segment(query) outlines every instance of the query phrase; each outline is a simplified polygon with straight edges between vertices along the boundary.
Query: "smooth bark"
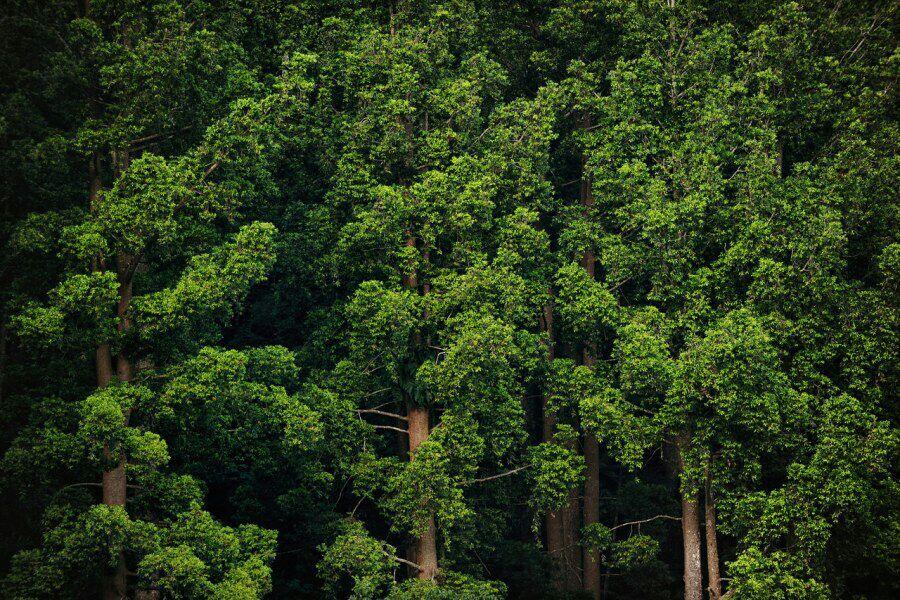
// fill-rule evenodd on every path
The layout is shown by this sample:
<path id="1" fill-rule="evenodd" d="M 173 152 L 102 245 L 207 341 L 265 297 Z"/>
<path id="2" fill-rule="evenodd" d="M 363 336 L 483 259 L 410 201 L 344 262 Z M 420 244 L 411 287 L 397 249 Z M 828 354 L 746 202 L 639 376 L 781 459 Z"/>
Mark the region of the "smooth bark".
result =
<path id="1" fill-rule="evenodd" d="M 703 595 L 700 522 L 699 494 L 695 492 L 685 492 L 685 488 L 690 488 L 686 481 L 681 481 L 683 549 L 684 563 L 684 600 L 702 600 Z M 679 450 L 679 469 L 683 478 L 684 468 L 684 461 Z"/>
<path id="2" fill-rule="evenodd" d="M 722 596 L 722 587 L 720 573 L 718 545 L 717 540 L 715 499 L 712 487 L 712 481 L 708 479 L 706 487 L 705 502 L 705 529 L 709 600 L 719 600 Z"/>
<path id="3" fill-rule="evenodd" d="M 433 579 L 437 571 L 437 560 L 436 529 L 433 514 L 428 519 L 426 531 L 415 539 L 415 561 L 419 566 L 417 577 L 421 579 Z M 409 437 L 409 450 L 410 460 L 415 460 L 416 452 L 420 445 L 428 438 L 430 417 L 428 408 L 416 406 L 411 403 L 407 405 L 407 413 Z"/>
<path id="4" fill-rule="evenodd" d="M 434 515 L 429 515 L 426 530 L 416 538 L 410 553 L 416 555 L 412 562 L 418 563 L 419 567 L 416 576 L 420 579 L 432 580 L 437 572 L 437 556 L 436 529 Z M 428 408 L 415 405 L 412 401 L 407 401 L 407 417 L 409 459 L 414 461 L 417 449 L 428 437 L 430 430 L 430 412 Z M 415 290 L 419 284 L 415 268 L 411 267 L 403 277 L 403 286 L 409 289 Z M 406 233 L 407 238 L 406 245 L 410 247 L 415 247 L 415 239 L 408 229 Z"/>
<path id="5" fill-rule="evenodd" d="M 599 522 L 600 506 L 599 489 L 600 485 L 599 470 L 600 455 L 599 444 L 594 436 L 585 435 L 583 451 L 587 469 L 584 489 L 583 512 L 584 526 Z M 584 548 L 582 555 L 584 590 L 588 592 L 593 599 L 599 600 L 601 592 L 600 555 L 599 549 L 591 548 Z"/>

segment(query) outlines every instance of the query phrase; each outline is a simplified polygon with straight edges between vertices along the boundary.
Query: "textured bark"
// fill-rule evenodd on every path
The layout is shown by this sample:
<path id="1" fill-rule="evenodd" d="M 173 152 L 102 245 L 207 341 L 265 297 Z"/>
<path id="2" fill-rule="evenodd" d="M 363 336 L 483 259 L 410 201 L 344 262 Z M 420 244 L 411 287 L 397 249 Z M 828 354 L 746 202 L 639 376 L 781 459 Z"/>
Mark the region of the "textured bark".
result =
<path id="1" fill-rule="evenodd" d="M 685 587 L 684 600 L 702 600 L 703 593 L 702 576 L 701 545 L 699 506 L 698 493 L 686 493 L 682 490 L 682 521 L 684 565 L 684 583 Z M 683 458 L 679 451 L 679 463 L 680 473 L 684 472 L 684 465 Z M 682 481 L 683 489 L 686 483 Z"/>
<path id="2" fill-rule="evenodd" d="M 433 579 L 437 570 L 437 554 L 435 521 L 433 515 L 429 517 L 426 531 L 415 540 L 415 548 L 416 562 L 420 567 L 417 577 L 421 579 Z M 410 403 L 407 407 L 407 411 L 409 438 L 409 448 L 410 460 L 415 460 L 415 455 L 418 448 L 428 437 L 430 416 L 427 408 L 416 406 Z"/>
<path id="3" fill-rule="evenodd" d="M 113 371 L 112 361 L 109 344 L 104 343 L 98 345 L 96 351 L 95 366 L 97 383 L 98 387 L 106 387 L 112 379 Z"/>
<path id="4" fill-rule="evenodd" d="M 722 596 L 722 588 L 720 574 L 718 546 L 717 540 L 715 499 L 712 487 L 712 481 L 708 479 L 706 487 L 705 502 L 705 530 L 707 563 L 709 600 L 719 600 Z"/>
<path id="5" fill-rule="evenodd" d="M 701 545 L 699 519 L 699 503 L 696 495 L 682 494 L 682 518 L 683 536 L 685 600 L 702 600 L 702 580 Z"/>
<path id="6" fill-rule="evenodd" d="M 402 283 L 403 287 L 413 290 L 417 288 L 417 276 L 414 265 L 410 265 L 410 270 L 402 276 Z M 407 247 L 415 247 L 415 239 L 409 229 L 405 232 L 407 237 L 406 242 Z"/>

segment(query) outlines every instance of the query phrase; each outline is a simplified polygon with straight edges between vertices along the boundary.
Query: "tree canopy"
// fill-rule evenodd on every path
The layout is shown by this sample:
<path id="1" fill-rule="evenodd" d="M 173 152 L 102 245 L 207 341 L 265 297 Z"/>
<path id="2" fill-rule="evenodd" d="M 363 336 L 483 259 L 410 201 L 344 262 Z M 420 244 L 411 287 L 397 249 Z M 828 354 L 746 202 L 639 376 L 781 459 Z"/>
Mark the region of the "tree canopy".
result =
<path id="1" fill-rule="evenodd" d="M 14 599 L 179 599 L 336 598 L 373 599 L 886 599 L 900 596 L 899 385 L 900 369 L 900 161 L 897 154 L 900 2 L 888 1 L 568 0 L 289 0 L 11 0 L 0 25 L 0 596 Z"/>

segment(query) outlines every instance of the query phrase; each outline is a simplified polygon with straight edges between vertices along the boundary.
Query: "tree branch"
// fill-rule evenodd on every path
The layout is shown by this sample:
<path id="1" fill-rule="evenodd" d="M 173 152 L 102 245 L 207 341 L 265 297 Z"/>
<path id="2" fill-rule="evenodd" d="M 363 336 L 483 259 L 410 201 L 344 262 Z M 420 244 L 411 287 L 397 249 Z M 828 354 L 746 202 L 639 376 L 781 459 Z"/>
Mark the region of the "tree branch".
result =
<path id="1" fill-rule="evenodd" d="M 424 569 L 418 564 L 403 558 L 397 556 L 390 553 L 386 551 L 382 548 L 382 553 L 389 558 L 400 563 L 405 564 L 420 571 Z"/>
<path id="2" fill-rule="evenodd" d="M 473 479 L 464 481 L 461 483 L 464 485 L 476 483 L 481 483 L 498 479 L 506 477 L 515 474 L 531 467 L 532 465 L 529 464 L 498 474 L 482 478 Z"/>
<path id="3" fill-rule="evenodd" d="M 653 521 L 659 519 L 666 519 L 676 521 L 681 521 L 681 518 L 668 515 L 658 515 L 653 517 L 646 519 L 628 522 L 610 528 L 610 530 L 615 530 L 629 526 L 637 525 Z"/>
<path id="4" fill-rule="evenodd" d="M 383 416 L 392 417 L 401 420 L 406 421 L 409 419 L 406 417 L 398 414 L 385 411 L 379 410 L 375 408 L 369 409 L 357 409 L 356 413 L 365 414 L 375 414 Z"/>
<path id="5" fill-rule="evenodd" d="M 85 483 L 76 483 L 67 485 L 57 490 L 57 493 L 60 493 L 65 490 L 70 488 L 81 487 L 102 487 L 102 483 L 83 482 Z"/>
<path id="6" fill-rule="evenodd" d="M 401 428 L 388 425 L 384 425 L 372 424 L 371 426 L 376 429 L 386 429 L 395 431 L 406 434 L 408 435 L 408 431 Z"/>

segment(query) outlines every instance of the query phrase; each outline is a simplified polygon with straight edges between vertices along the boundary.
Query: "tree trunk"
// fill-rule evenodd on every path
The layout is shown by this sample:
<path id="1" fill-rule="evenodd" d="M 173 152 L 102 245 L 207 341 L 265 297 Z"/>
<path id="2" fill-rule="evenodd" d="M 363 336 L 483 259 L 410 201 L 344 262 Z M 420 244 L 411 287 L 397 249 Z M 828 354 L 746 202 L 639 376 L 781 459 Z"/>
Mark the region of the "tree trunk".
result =
<path id="1" fill-rule="evenodd" d="M 124 506 L 126 501 L 126 486 L 124 461 L 120 461 L 117 467 L 110 470 L 104 470 L 102 477 L 102 499 L 104 504 L 112 506 Z M 103 572 L 103 600 L 118 600 L 126 597 L 127 573 L 124 557 L 120 555 L 115 572 L 111 573 Z M 109 345 L 105 343 L 98 346 L 96 353 L 96 370 L 98 387 L 106 387 L 111 382 L 113 369 Z M 115 461 L 110 448 L 107 442 L 103 447 L 104 459 L 107 465 Z"/>
<path id="2" fill-rule="evenodd" d="M 586 467 L 586 478 L 584 487 L 583 514 L 583 524 L 585 528 L 599 522 L 600 504 L 600 452 L 598 442 L 594 435 L 584 434 L 583 449 Z M 583 580 L 583 589 L 589 593 L 591 598 L 599 600 L 601 590 L 600 567 L 600 554 L 598 549 L 584 548 L 582 558 Z M 583 208 L 583 216 L 588 217 L 593 203 L 591 179 L 586 167 L 586 159 L 582 156 L 582 173 L 580 191 L 580 197 Z M 595 274 L 595 257 L 593 249 L 587 248 L 581 260 L 581 265 L 593 280 Z M 596 347 L 591 341 L 585 341 L 583 356 L 583 365 L 593 368 L 596 363 Z M 586 129 L 590 127 L 590 118 L 585 114 L 582 125 Z"/>
<path id="3" fill-rule="evenodd" d="M 685 493 L 686 482 L 681 481 L 683 546 L 684 562 L 684 581 L 685 587 L 684 600 L 702 600 L 702 576 L 701 543 L 699 513 L 699 501 L 697 492 Z M 680 473 L 684 474 L 684 461 L 679 447 L 679 461 Z"/>
<path id="4" fill-rule="evenodd" d="M 437 556 L 436 529 L 434 515 L 429 515 L 426 531 L 415 540 L 413 550 L 416 562 L 420 568 L 416 576 L 420 579 L 432 580 L 437 572 Z M 428 408 L 419 406 L 408 400 L 407 405 L 409 461 L 414 460 L 417 449 L 428 437 L 430 430 L 430 412 Z M 414 291 L 418 285 L 418 280 L 415 267 L 411 266 L 408 272 L 403 275 L 402 282 L 403 286 Z M 415 239 L 410 229 L 406 231 L 407 238 L 406 243 L 408 247 L 415 247 Z"/>
<path id="5" fill-rule="evenodd" d="M 417 575 L 421 579 L 433 579 L 437 570 L 437 560 L 436 529 L 433 514 L 428 519 L 427 530 L 415 540 L 415 547 L 416 563 L 421 567 Z M 418 448 L 429 436 L 429 421 L 430 417 L 428 409 L 408 402 L 407 409 L 409 440 L 409 450 L 410 460 L 415 460 L 415 455 Z"/>
<path id="6" fill-rule="evenodd" d="M 110 470 L 104 470 L 102 477 L 102 498 L 104 504 L 112 506 L 124 506 L 126 501 L 126 485 L 124 460 L 120 460 L 118 466 Z M 114 573 L 103 572 L 103 600 L 118 600 L 127 596 L 127 572 L 124 556 L 120 556 Z M 100 344 L 97 349 L 96 356 L 97 387 L 103 387 L 108 386 L 112 378 L 112 359 L 108 344 Z M 104 444 L 104 458 L 107 464 L 114 462 L 114 458 L 108 444 Z"/>
<path id="7" fill-rule="evenodd" d="M 108 444 L 104 448 L 105 457 L 109 463 L 115 462 L 116 466 L 103 473 L 103 503 L 112 506 L 125 506 L 127 485 L 126 472 L 126 459 L 123 453 L 116 460 L 110 452 Z M 132 295 L 132 281 L 123 279 L 120 283 L 119 294 L 119 300 L 117 310 L 119 332 L 123 333 L 130 328 L 130 321 L 126 314 Z M 125 383 L 130 382 L 132 378 L 132 365 L 124 351 L 120 350 L 116 357 L 116 374 L 119 381 Z M 125 277 L 129 271 L 130 263 L 128 257 L 120 257 L 119 264 L 119 269 L 120 276 Z M 126 408 L 124 419 L 124 425 L 128 424 L 130 413 Z"/>
<path id="8" fill-rule="evenodd" d="M 547 551 L 558 566 L 558 576 L 555 580 L 555 587 L 560 591 L 580 589 L 581 583 L 579 569 L 581 560 L 578 542 L 578 502 L 577 489 L 570 490 L 568 503 L 564 506 L 549 512 L 546 517 L 546 528 Z M 542 398 L 542 439 L 546 442 L 553 442 L 557 423 L 556 413 L 548 409 L 547 398 L 545 394 Z M 541 327 L 549 336 L 548 358 L 551 362 L 555 357 L 553 318 L 553 306 L 551 301 L 544 306 Z"/>
<path id="9" fill-rule="evenodd" d="M 719 600 L 722 596 L 722 590 L 719 566 L 719 557 L 717 540 L 715 499 L 712 487 L 712 482 L 708 475 L 705 498 L 705 530 L 707 561 L 709 600 Z"/>
<path id="10" fill-rule="evenodd" d="M 555 560 L 561 560 L 565 547 L 562 514 L 564 507 L 550 511 L 546 514 L 545 527 L 547 550 L 550 556 Z M 548 406 L 548 396 L 544 393 L 541 400 L 542 414 L 542 441 L 549 443 L 553 441 L 557 420 L 555 412 L 551 411 Z M 548 354 L 548 361 L 552 362 L 555 357 L 555 348 L 553 338 L 553 308 L 552 301 L 548 301 L 543 308 L 541 323 L 541 328 L 548 336 L 547 350 Z M 565 579 L 561 577 L 556 580 L 557 588 L 561 590 L 565 587 Z"/>
<path id="11" fill-rule="evenodd" d="M 600 451 L 599 444 L 595 436 L 586 433 L 583 438 L 583 452 L 586 468 L 586 476 L 583 495 L 583 523 L 585 527 L 599 522 L 600 510 Z M 595 600 L 599 600 L 601 593 L 600 550 L 584 547 L 582 553 L 583 589 Z M 593 367 L 596 359 L 587 350 L 584 355 L 584 365 Z"/>
<path id="12" fill-rule="evenodd" d="M 104 470 L 102 476 L 102 503 L 110 506 L 125 506 L 127 486 L 124 457 L 116 460 L 108 443 L 104 443 L 103 453 L 105 465 L 117 464 L 112 469 Z M 127 569 L 123 555 L 120 554 L 115 571 L 111 573 L 104 572 L 102 578 L 102 596 L 104 600 L 118 600 L 127 597 Z M 98 343 L 95 354 L 95 374 L 98 388 L 103 388 L 109 385 L 113 377 L 113 362 L 109 342 Z M 92 212 L 96 209 L 101 186 L 99 153 L 94 152 L 88 165 L 89 183 L 89 208 Z M 104 269 L 103 260 L 95 257 L 92 262 L 95 270 Z M 122 290 L 120 285 L 120 298 L 117 314 L 123 314 Z M 130 369 L 121 368 L 122 372 L 127 374 L 130 380 Z M 89 3 L 85 2 L 84 9 L 86 15 L 89 9 Z M 122 359 L 117 357 L 117 368 Z M 130 283 L 128 289 L 128 298 L 130 301 Z M 119 328 L 124 327 L 120 321 Z"/>
<path id="13" fill-rule="evenodd" d="M 125 507 L 127 499 L 127 458 L 120 449 L 118 458 L 114 456 L 108 444 L 104 444 L 104 457 L 107 465 L 115 463 L 114 467 L 102 473 L 102 496 L 104 505 Z M 120 280 L 119 285 L 119 299 L 117 307 L 118 329 L 122 334 L 132 326 L 127 312 L 132 296 L 132 283 L 131 278 L 133 271 L 131 261 L 135 258 L 119 255 L 117 267 Z M 116 600 L 127 596 L 127 567 L 123 550 L 119 555 L 115 572 L 104 577 L 104 600 Z M 120 382 L 126 383 L 131 381 L 133 373 L 131 362 L 124 350 L 120 350 L 116 356 L 116 376 Z M 102 363 L 98 360 L 98 376 L 101 371 L 111 371 L 111 364 L 107 365 L 106 357 L 109 353 L 109 345 L 100 345 L 105 347 Z M 123 426 L 129 423 L 130 411 L 125 409 Z"/>
<path id="14" fill-rule="evenodd" d="M 591 524 L 598 523 L 600 510 L 599 488 L 600 484 L 599 475 L 600 449 L 595 436 L 585 435 L 583 449 L 587 471 L 584 490 L 583 513 L 583 519 L 585 527 Z M 599 549 L 591 548 L 584 548 L 582 556 L 584 590 L 589 592 L 591 598 L 599 600 L 601 589 L 600 564 L 600 554 Z"/>

